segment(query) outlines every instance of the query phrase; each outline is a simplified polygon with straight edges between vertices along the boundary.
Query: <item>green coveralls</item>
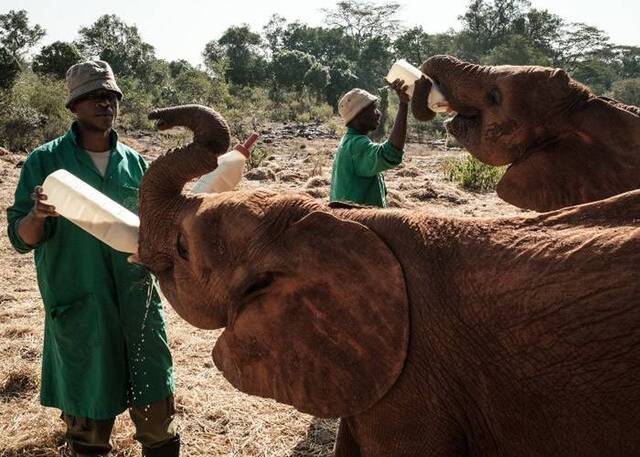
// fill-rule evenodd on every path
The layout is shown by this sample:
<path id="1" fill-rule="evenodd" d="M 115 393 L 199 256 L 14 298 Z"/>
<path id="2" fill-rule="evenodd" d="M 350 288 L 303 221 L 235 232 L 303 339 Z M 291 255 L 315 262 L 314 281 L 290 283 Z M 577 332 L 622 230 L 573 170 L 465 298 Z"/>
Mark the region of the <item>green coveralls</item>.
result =
<path id="1" fill-rule="evenodd" d="M 349 202 L 371 206 L 386 207 L 386 189 L 382 172 L 400 164 L 403 156 L 403 151 L 397 149 L 387 141 L 379 144 L 372 142 L 368 136 L 360 134 L 354 128 L 348 128 L 340 143 L 334 159 L 330 194 L 330 201 Z"/>
<path id="2" fill-rule="evenodd" d="M 35 248 L 35 260 L 38 283 L 45 309 L 45 328 L 40 399 L 43 405 L 61 409 L 66 415 L 97 419 L 110 419 L 123 412 L 130 406 L 146 405 L 171 396 L 174 389 L 171 357 L 167 342 L 162 306 L 157 293 L 152 289 L 150 304 L 146 307 L 150 289 L 150 276 L 143 268 L 127 263 L 128 255 L 114 250 L 62 217 L 46 219 L 44 237 L 37 246 L 29 246 L 20 239 L 17 228 L 20 219 L 27 215 L 33 205 L 30 195 L 36 185 L 41 185 L 50 173 L 63 168 L 131 210 L 137 212 L 139 184 L 147 165 L 135 151 L 117 142 L 117 134 L 113 132 L 109 163 L 103 179 L 88 154 L 78 146 L 75 123 L 65 135 L 34 150 L 24 163 L 15 195 L 15 203 L 7 210 L 9 238 L 16 250 L 23 254 Z"/>

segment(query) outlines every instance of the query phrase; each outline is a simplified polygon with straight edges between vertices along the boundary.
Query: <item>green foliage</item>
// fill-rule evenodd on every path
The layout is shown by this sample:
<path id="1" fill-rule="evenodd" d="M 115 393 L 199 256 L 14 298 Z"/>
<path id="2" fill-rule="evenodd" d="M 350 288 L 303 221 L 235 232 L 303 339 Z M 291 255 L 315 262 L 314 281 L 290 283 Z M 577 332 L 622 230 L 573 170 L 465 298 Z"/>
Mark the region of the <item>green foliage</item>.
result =
<path id="1" fill-rule="evenodd" d="M 329 68 L 317 62 L 315 62 L 307 71 L 304 76 L 304 85 L 319 99 L 330 82 L 330 75 Z"/>
<path id="2" fill-rule="evenodd" d="M 613 83 L 611 90 L 611 97 L 626 104 L 640 106 L 640 78 L 629 79 L 619 80 Z"/>
<path id="3" fill-rule="evenodd" d="M 15 58 L 19 60 L 23 55 L 43 38 L 46 33 L 42 27 L 38 25 L 30 27 L 26 10 L 11 10 L 5 14 L 0 14 L 0 45 L 4 48 Z"/>
<path id="4" fill-rule="evenodd" d="M 552 65 L 552 61 L 551 57 L 545 55 L 541 49 L 537 48 L 523 35 L 514 34 L 507 37 L 505 42 L 495 47 L 484 56 L 481 60 L 481 64 L 492 65 L 535 65 L 548 66 Z"/>
<path id="5" fill-rule="evenodd" d="M 316 98 L 308 94 L 291 93 L 282 97 L 282 101 L 274 102 L 270 104 L 271 119 L 277 121 L 288 121 L 308 123 L 309 122 L 325 122 L 333 116 L 333 108 L 327 104 L 318 102 Z"/>
<path id="6" fill-rule="evenodd" d="M 586 85 L 596 94 L 600 95 L 609 90 L 616 77 L 615 71 L 606 61 L 599 59 L 594 59 L 592 60 L 587 60 L 577 63 L 571 73 L 572 77 Z"/>
<path id="7" fill-rule="evenodd" d="M 404 58 L 415 65 L 419 66 L 430 56 L 442 54 L 449 54 L 452 50 L 453 36 L 448 33 L 432 35 L 424 32 L 421 26 L 408 29 L 398 36 L 393 43 L 393 49 L 395 56 Z"/>
<path id="8" fill-rule="evenodd" d="M 241 85 L 258 85 L 266 80 L 267 71 L 267 63 L 261 52 L 262 39 L 260 35 L 251 31 L 247 24 L 240 26 L 233 26 L 227 29 L 218 41 L 218 44 L 223 47 L 227 64 L 226 76 L 229 82 Z"/>
<path id="9" fill-rule="evenodd" d="M 43 75 L 48 75 L 60 79 L 64 79 L 67 71 L 71 66 L 84 59 L 75 44 L 57 41 L 50 45 L 43 47 L 38 55 L 34 57 L 32 65 L 33 72 Z"/>
<path id="10" fill-rule="evenodd" d="M 487 191 L 494 190 L 497 184 L 504 172 L 505 167 L 495 167 L 484 164 L 467 153 L 464 158 L 454 158 L 447 160 L 444 164 L 444 173 L 446 178 L 467 190 L 474 191 Z"/>
<path id="11" fill-rule="evenodd" d="M 144 79 L 149 65 L 155 58 L 155 52 L 153 46 L 143 41 L 135 25 L 129 25 L 122 21 L 117 15 L 102 15 L 92 26 L 80 28 L 78 46 L 83 54 L 88 58 L 96 56 L 108 62 L 117 76 L 129 76 Z"/>
<path id="12" fill-rule="evenodd" d="M 20 76 L 11 90 L 2 93 L 3 107 L 0 117 L 0 140 L 8 149 L 18 151 L 28 151 L 41 144 L 57 137 L 66 131 L 72 118 L 71 113 L 65 108 L 66 90 L 62 81 L 38 75 L 28 72 L 24 72 Z"/>
<path id="13" fill-rule="evenodd" d="M 340 29 L 347 35 L 353 37 L 357 43 L 362 43 L 374 38 L 394 36 L 400 27 L 400 23 L 396 16 L 400 8 L 400 4 L 394 2 L 378 4 L 371 2 L 355 0 L 344 0 L 338 2 L 334 9 L 324 10 L 325 16 L 325 21 L 329 27 Z"/>
<path id="14" fill-rule="evenodd" d="M 245 165 L 247 170 L 251 170 L 260 166 L 264 160 L 268 155 L 269 151 L 267 149 L 257 145 L 252 150 L 248 159 L 247 160 Z"/>
<path id="15" fill-rule="evenodd" d="M 303 52 L 302 51 L 284 51 L 274 54 L 271 68 L 274 78 L 275 83 L 279 86 L 287 88 L 301 89 L 304 83 L 304 79 L 300 76 L 305 74 L 311 69 L 315 62 L 314 57 Z"/>
<path id="16" fill-rule="evenodd" d="M 329 75 L 331 83 L 325 90 L 326 101 L 332 106 L 337 108 L 337 104 L 340 97 L 345 93 L 358 85 L 359 81 L 352 64 L 345 59 L 339 57 L 329 69 Z"/>
<path id="17" fill-rule="evenodd" d="M 156 107 L 160 107 L 163 105 L 155 105 L 152 94 L 147 91 L 141 81 L 135 78 L 125 76 L 118 78 L 118 84 L 124 95 L 120 105 L 120 114 L 119 125 L 127 130 L 148 129 L 153 128 L 153 123 L 147 119 L 148 113 Z"/>
<path id="18" fill-rule="evenodd" d="M 18 60 L 6 49 L 0 46 L 0 89 L 8 89 L 12 87 L 19 75 L 21 70 Z"/>

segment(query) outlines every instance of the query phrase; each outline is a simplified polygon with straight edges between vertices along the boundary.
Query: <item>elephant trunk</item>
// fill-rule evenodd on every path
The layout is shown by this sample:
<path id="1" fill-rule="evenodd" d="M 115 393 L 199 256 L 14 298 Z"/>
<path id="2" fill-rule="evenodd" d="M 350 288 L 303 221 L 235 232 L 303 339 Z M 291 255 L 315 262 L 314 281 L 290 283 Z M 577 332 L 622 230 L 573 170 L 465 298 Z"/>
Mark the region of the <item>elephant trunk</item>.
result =
<path id="1" fill-rule="evenodd" d="M 468 63 L 448 55 L 437 55 L 426 60 L 421 67 L 421 71 L 433 79 L 439 86 L 444 96 L 455 111 L 464 112 L 471 106 L 477 107 L 486 104 L 483 98 L 487 88 L 492 82 L 491 67 Z"/>
<path id="2" fill-rule="evenodd" d="M 228 150 L 230 143 L 229 128 L 221 115 L 207 107 L 196 105 L 187 105 L 156 110 L 149 114 L 149 119 L 156 120 L 156 125 L 161 131 L 177 126 L 185 126 L 194 132 L 193 142 L 184 147 L 171 150 L 156 160 L 144 176 L 141 186 L 141 205 L 148 201 L 167 200 L 179 197 L 185 184 L 190 180 L 208 173 L 217 167 L 217 157 Z"/>
<path id="3" fill-rule="evenodd" d="M 411 101 L 411 106 L 412 112 L 415 118 L 420 121 L 429 121 L 434 118 L 435 114 L 428 106 L 428 100 L 430 91 L 432 87 L 431 81 L 423 76 L 415 83 L 413 95 Z"/>
<path id="4" fill-rule="evenodd" d="M 140 253 L 146 255 L 154 250 L 154 240 L 161 243 L 163 237 L 169 236 L 172 232 L 171 226 L 175 224 L 177 214 L 187 200 L 182 194 L 183 187 L 190 180 L 208 173 L 217 167 L 217 157 L 228 150 L 230 143 L 229 127 L 220 114 L 206 107 L 197 105 L 187 105 L 156 110 L 149 114 L 149 118 L 156 121 L 157 126 L 161 131 L 176 126 L 185 126 L 194 132 L 193 142 L 183 147 L 171 150 L 155 160 L 143 177 L 140 190 Z"/>

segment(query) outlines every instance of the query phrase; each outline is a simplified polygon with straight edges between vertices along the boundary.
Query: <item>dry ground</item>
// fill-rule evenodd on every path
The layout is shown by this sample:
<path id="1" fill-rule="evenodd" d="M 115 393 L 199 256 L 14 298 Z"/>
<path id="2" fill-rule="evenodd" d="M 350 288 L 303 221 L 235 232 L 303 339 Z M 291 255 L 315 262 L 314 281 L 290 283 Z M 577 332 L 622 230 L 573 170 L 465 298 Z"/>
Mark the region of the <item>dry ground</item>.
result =
<path id="1" fill-rule="evenodd" d="M 235 456 L 329 456 L 337 424 L 331 420 L 319 420 L 272 401 L 244 395 L 230 386 L 213 365 L 210 354 L 219 331 L 207 332 L 188 326 L 167 304 L 166 310 L 170 343 L 174 358 L 177 383 L 176 395 L 180 432 L 183 439 L 183 455 L 191 457 Z M 0 429 L 0 457 L 27 456 L 58 456 L 63 445 L 63 430 L 58 411 L 41 407 L 37 401 L 43 330 L 43 311 L 35 279 L 32 255 L 18 255 L 11 247 L 6 236 L 5 208 L 12 203 L 14 188 L 19 175 L 18 165 L 23 156 L 2 153 L 0 149 L 0 205 L 3 215 L 0 219 Z M 403 167 L 386 173 L 391 206 L 458 216 L 489 216 L 515 214 L 520 212 L 499 200 L 493 193 L 475 194 L 464 192 L 444 180 L 440 167 L 444 158 L 463 155 L 461 151 L 439 151 L 420 144 L 409 144 Z M 248 174 L 241 187 L 304 191 L 317 198 L 326 199 L 328 193 L 331 158 L 337 139 L 287 138 L 260 145 L 266 160 Z M 118 417 L 113 437 L 116 456 L 140 456 L 139 448 L 132 438 L 133 430 L 128 415 Z M 151 160 L 161 151 L 163 142 L 157 134 L 137 134 L 123 139 Z"/>

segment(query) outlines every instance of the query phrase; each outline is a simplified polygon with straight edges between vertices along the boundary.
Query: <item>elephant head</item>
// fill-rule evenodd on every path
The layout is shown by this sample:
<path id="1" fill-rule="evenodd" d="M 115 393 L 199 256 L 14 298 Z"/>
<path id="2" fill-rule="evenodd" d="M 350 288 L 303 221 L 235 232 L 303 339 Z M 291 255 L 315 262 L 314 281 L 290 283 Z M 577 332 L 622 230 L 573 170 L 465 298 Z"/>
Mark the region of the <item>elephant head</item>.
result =
<path id="1" fill-rule="evenodd" d="M 154 112 L 151 117 L 158 120 L 161 127 L 185 125 L 195 129 L 195 141 L 186 147 L 169 152 L 151 165 L 141 185 L 140 262 L 156 275 L 163 293 L 181 316 L 195 326 L 207 329 L 225 328 L 213 350 L 214 362 L 233 385 L 247 393 L 272 398 L 317 416 L 330 417 L 351 416 L 372 406 L 390 389 L 402 370 L 407 351 L 409 312 L 402 268 L 388 246 L 371 230 L 359 223 L 337 217 L 311 198 L 262 192 L 230 192 L 206 195 L 185 193 L 182 188 L 188 180 L 216 168 L 216 155 L 224 151 L 229 143 L 228 129 L 219 115 L 209 109 L 189 107 Z"/>
<path id="2" fill-rule="evenodd" d="M 532 66 L 484 66 L 471 64 L 450 56 L 434 56 L 425 62 L 420 69 L 437 83 L 456 115 L 447 123 L 447 130 L 476 158 L 489 165 L 510 165 L 497 188 L 498 195 L 506 201 L 522 208 L 544 211 L 597 200 L 640 187 L 640 109 L 595 96 L 584 86 L 570 78 L 564 70 Z M 428 120 L 434 116 L 425 103 L 431 83 L 425 77 L 417 82 L 412 103 L 412 111 L 418 120 Z"/>

